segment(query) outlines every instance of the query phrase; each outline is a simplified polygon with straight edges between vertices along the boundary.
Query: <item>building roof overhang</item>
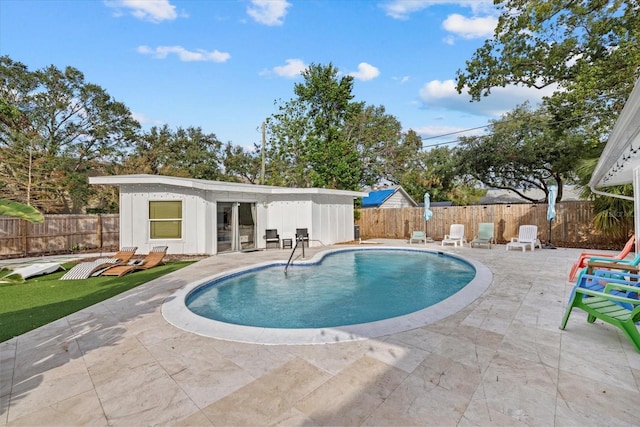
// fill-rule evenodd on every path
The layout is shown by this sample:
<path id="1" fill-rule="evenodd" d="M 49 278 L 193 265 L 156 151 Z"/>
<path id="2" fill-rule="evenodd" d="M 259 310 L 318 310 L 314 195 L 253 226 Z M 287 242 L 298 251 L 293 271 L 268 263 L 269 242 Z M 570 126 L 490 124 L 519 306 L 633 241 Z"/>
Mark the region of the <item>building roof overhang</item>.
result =
<path id="1" fill-rule="evenodd" d="M 592 189 L 600 187 L 606 187 L 633 183 L 633 170 L 640 167 L 640 80 L 639 78 L 615 124 L 590 180 L 589 185 Z"/>
<path id="2" fill-rule="evenodd" d="M 366 197 L 368 193 L 359 191 L 337 190 L 318 188 L 295 188 L 228 182 L 216 181 L 159 175 L 139 174 L 132 175 L 122 175 L 91 177 L 89 179 L 89 184 L 100 185 L 155 185 L 159 184 L 178 187 L 212 191 L 248 193 L 270 195 L 300 194 L 315 195 L 321 195 L 346 196 L 354 198 Z"/>

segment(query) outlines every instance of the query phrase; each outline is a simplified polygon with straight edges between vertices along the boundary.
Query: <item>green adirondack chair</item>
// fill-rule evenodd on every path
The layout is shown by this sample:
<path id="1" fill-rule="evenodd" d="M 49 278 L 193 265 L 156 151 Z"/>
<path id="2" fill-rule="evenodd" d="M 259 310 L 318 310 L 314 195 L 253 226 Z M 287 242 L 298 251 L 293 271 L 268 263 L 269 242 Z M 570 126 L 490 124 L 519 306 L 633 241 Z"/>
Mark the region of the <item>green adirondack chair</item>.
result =
<path id="1" fill-rule="evenodd" d="M 567 308 L 560 326 L 561 331 L 565 329 L 569 317 L 573 308 L 579 308 L 588 313 L 587 321 L 592 324 L 597 318 L 621 329 L 634 346 L 637 351 L 640 352 L 640 334 L 635 324 L 640 321 L 640 307 L 639 300 L 611 294 L 615 290 L 622 290 L 632 292 L 638 292 L 637 286 L 614 283 L 606 283 L 603 292 L 577 287 Z M 624 302 L 632 305 L 632 310 L 621 306 L 615 302 Z"/>

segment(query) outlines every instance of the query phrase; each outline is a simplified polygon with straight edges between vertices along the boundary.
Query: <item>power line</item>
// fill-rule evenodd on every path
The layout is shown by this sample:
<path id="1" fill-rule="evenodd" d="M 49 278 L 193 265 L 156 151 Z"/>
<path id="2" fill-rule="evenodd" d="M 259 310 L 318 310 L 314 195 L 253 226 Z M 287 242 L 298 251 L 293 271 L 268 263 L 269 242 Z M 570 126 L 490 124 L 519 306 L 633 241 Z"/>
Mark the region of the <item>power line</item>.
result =
<path id="1" fill-rule="evenodd" d="M 434 139 L 438 138 L 452 135 L 462 133 L 468 132 L 469 131 L 481 129 L 491 126 L 492 125 L 486 125 L 482 126 L 471 128 L 466 129 L 452 132 L 435 136 L 427 137 L 423 137 L 420 139 L 424 141 L 427 140 Z"/>
<path id="2" fill-rule="evenodd" d="M 475 130 L 486 128 L 491 126 L 494 124 L 487 124 L 489 125 L 480 126 L 461 130 L 435 136 L 427 137 L 422 137 L 421 140 L 423 141 L 440 138 L 456 134 L 463 133 Z M 549 122 L 542 125 L 547 126 L 564 123 L 566 122 L 596 117 L 607 114 L 603 112 L 603 113 L 588 115 L 565 119 L 553 122 Z M 428 145 L 423 145 L 422 148 L 428 148 L 435 147 L 452 144 L 459 142 L 459 138 L 455 140 Z M 508 121 L 504 121 L 500 123 L 508 123 Z"/>

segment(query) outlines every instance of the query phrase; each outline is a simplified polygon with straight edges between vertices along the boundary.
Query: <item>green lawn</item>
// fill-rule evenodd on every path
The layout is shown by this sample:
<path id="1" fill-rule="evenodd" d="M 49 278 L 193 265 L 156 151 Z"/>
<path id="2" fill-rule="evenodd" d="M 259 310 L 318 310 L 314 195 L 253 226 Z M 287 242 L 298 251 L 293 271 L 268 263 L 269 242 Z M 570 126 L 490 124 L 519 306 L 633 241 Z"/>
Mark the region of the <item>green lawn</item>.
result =
<path id="1" fill-rule="evenodd" d="M 7 340 L 121 293 L 154 279 L 191 264 L 194 261 L 175 261 L 147 270 L 136 271 L 121 277 L 94 277 L 82 280 L 58 280 L 66 271 L 61 271 L 51 274 L 32 278 L 22 283 L 14 284 L 0 284 L 0 343 Z M 74 264 L 67 264 L 63 266 L 68 270 Z"/>

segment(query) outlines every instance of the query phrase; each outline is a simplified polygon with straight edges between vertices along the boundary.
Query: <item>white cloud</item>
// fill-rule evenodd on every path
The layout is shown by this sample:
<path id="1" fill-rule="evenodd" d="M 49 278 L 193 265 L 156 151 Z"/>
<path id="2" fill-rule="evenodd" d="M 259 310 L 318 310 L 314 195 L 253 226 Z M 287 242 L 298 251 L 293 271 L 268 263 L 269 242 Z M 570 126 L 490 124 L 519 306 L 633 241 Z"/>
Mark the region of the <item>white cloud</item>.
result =
<path id="1" fill-rule="evenodd" d="M 179 15 L 176 13 L 175 6 L 170 4 L 169 0 L 104 0 L 104 4 L 109 7 L 116 9 L 116 13 L 120 15 L 120 9 L 129 9 L 131 14 L 135 17 L 139 19 L 156 23 L 167 20 L 175 20 Z"/>
<path id="2" fill-rule="evenodd" d="M 229 53 L 221 52 L 217 50 L 211 51 L 207 51 L 202 49 L 198 49 L 195 51 L 190 51 L 180 46 L 159 46 L 154 49 L 147 46 L 139 46 L 137 49 L 138 53 L 149 55 L 151 55 L 158 59 L 165 59 L 168 55 L 173 54 L 177 55 L 180 60 L 184 62 L 226 62 L 231 56 Z"/>
<path id="3" fill-rule="evenodd" d="M 470 7 L 474 13 L 486 13 L 490 10 L 495 10 L 491 0 L 392 0 L 383 4 L 382 7 L 387 15 L 395 19 L 408 19 L 412 13 L 418 12 L 431 6 L 442 5 L 456 5 L 466 7 Z"/>
<path id="4" fill-rule="evenodd" d="M 157 126 L 161 126 L 165 124 L 167 123 L 160 120 L 147 118 L 147 116 L 142 113 L 136 112 L 132 112 L 131 114 L 134 119 L 144 127 Z"/>
<path id="5" fill-rule="evenodd" d="M 283 20 L 287 13 L 287 9 L 292 5 L 285 0 L 251 0 L 252 6 L 247 7 L 247 14 L 253 18 L 256 22 L 270 26 L 278 26 L 283 24 Z"/>
<path id="6" fill-rule="evenodd" d="M 470 96 L 465 92 L 458 94 L 456 90 L 456 83 L 452 80 L 441 81 L 433 80 L 422 87 L 419 94 L 425 108 L 434 109 L 439 108 L 464 112 L 477 115 L 497 118 L 528 100 L 534 108 L 541 101 L 543 96 L 550 96 L 558 87 L 550 86 L 540 90 L 521 86 L 512 86 L 493 88 L 490 95 L 477 102 L 470 102 Z"/>
<path id="7" fill-rule="evenodd" d="M 407 83 L 410 80 L 410 76 L 404 76 L 400 77 L 392 77 L 393 80 L 397 80 L 401 84 Z"/>
<path id="8" fill-rule="evenodd" d="M 448 45 L 454 45 L 455 43 L 455 37 L 451 35 L 449 35 L 443 38 L 443 42 Z"/>
<path id="9" fill-rule="evenodd" d="M 291 78 L 295 78 L 299 76 L 307 67 L 303 60 L 299 59 L 286 59 L 286 65 L 274 67 L 271 71 L 264 71 L 259 74 L 263 75 L 272 73 L 282 77 Z"/>
<path id="10" fill-rule="evenodd" d="M 144 124 L 148 123 L 149 120 L 148 119 L 144 114 L 135 112 L 132 112 L 131 115 L 133 119 L 144 125 Z"/>
<path id="11" fill-rule="evenodd" d="M 358 80 L 365 81 L 371 80 L 379 76 L 380 72 L 378 68 L 367 63 L 363 62 L 358 65 L 358 71 L 350 73 L 348 74 Z"/>
<path id="12" fill-rule="evenodd" d="M 497 25 L 498 19 L 494 16 L 476 17 L 468 18 L 458 14 L 452 14 L 447 17 L 443 23 L 443 28 L 450 32 L 467 39 L 480 38 L 486 38 L 492 36 Z"/>

